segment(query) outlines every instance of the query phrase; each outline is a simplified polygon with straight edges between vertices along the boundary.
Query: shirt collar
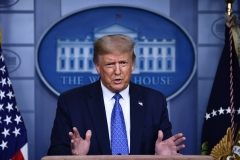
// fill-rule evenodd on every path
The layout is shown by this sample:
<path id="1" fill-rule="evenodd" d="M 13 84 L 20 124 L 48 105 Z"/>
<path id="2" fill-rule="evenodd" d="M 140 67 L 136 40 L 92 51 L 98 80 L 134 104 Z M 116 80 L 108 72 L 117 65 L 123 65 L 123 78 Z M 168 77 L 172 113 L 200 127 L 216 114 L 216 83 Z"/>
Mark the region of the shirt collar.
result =
<path id="1" fill-rule="evenodd" d="M 100 81 L 101 83 L 101 85 L 103 93 L 103 98 L 108 101 L 110 101 L 115 94 L 115 93 L 112 92 L 103 85 L 102 81 Z M 123 100 L 126 100 L 129 94 L 129 86 L 128 84 L 127 88 L 126 88 L 120 92 L 118 93 L 122 96 Z"/>

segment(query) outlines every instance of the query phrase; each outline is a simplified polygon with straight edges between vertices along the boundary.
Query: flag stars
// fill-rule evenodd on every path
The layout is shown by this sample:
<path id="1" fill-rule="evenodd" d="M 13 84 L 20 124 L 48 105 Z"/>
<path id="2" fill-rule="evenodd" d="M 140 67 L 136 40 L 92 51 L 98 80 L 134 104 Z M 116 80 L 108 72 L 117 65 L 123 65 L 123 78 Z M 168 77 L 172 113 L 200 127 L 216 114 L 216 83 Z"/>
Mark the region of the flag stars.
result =
<path id="1" fill-rule="evenodd" d="M 4 128 L 4 131 L 1 133 L 4 135 L 5 139 L 8 134 L 10 137 L 9 130 L 9 129 Z"/>
<path id="2" fill-rule="evenodd" d="M 7 108 L 9 113 L 11 109 L 12 111 L 13 109 L 12 105 L 13 106 L 12 102 L 11 105 L 9 102 L 6 108 L 6 110 Z"/>
<path id="3" fill-rule="evenodd" d="M 210 114 L 206 113 L 206 117 L 205 115 L 206 120 L 210 119 Z"/>
<path id="4" fill-rule="evenodd" d="M 230 107 L 229 106 L 226 110 L 228 115 L 228 112 L 230 115 L 231 111 Z"/>
<path id="5" fill-rule="evenodd" d="M 1 68 L 0 69 L 2 72 L 3 75 L 5 71 L 6 73 L 5 66 L 4 66 Z"/>
<path id="6" fill-rule="evenodd" d="M 2 78 L 2 81 L 1 79 L 0 83 L 2 83 L 2 87 L 7 84 L 6 82 L 6 78 Z"/>
<path id="7" fill-rule="evenodd" d="M 9 92 L 7 95 L 11 101 L 12 96 L 13 97 L 14 97 L 13 93 L 10 91 Z"/>
<path id="8" fill-rule="evenodd" d="M 3 151 L 5 149 L 3 148 L 8 148 L 7 145 L 8 142 L 6 141 L 5 143 L 2 139 L 2 142 L 0 146 L 0 148 L 1 146 Z"/>
<path id="9" fill-rule="evenodd" d="M 240 106 L 238 110 L 237 109 L 237 114 L 240 114 Z"/>
<path id="10" fill-rule="evenodd" d="M 213 110 L 212 113 L 212 117 L 217 116 L 217 113 L 216 115 L 217 111 Z"/>
<path id="11" fill-rule="evenodd" d="M 3 120 L 7 123 L 7 125 L 10 123 L 12 123 L 11 118 L 11 117 L 6 116 L 6 119 Z"/>
<path id="12" fill-rule="evenodd" d="M 17 111 L 18 113 L 19 111 L 19 110 L 17 106 L 15 106 L 15 108 Z"/>
<path id="13" fill-rule="evenodd" d="M 12 84 L 10 79 L 8 77 L 7 80 L 8 78 L 7 82 L 10 88 L 11 84 Z"/>
<path id="14" fill-rule="evenodd" d="M 218 110 L 219 114 L 219 115 L 224 114 L 224 109 L 223 111 L 222 107 Z"/>
<path id="15" fill-rule="evenodd" d="M 15 126 L 15 129 L 12 133 L 16 134 L 15 135 L 16 138 L 18 134 L 19 136 L 20 134 L 20 127 L 18 130 Z"/>
<path id="16" fill-rule="evenodd" d="M 1 90 L 0 91 L 0 96 L 2 101 L 2 98 L 5 98 L 5 92 Z"/>
<path id="17" fill-rule="evenodd" d="M 2 61 L 3 63 L 4 59 L 4 58 L 2 54 L 1 54 L 0 58 Z"/>
<path id="18" fill-rule="evenodd" d="M 0 111 L 5 109 L 3 109 L 3 104 L 0 104 Z"/>
<path id="19" fill-rule="evenodd" d="M 237 114 L 240 114 L 240 107 L 236 110 L 235 109 L 234 107 L 231 111 L 231 109 L 229 105 L 227 109 L 223 109 L 223 107 L 220 107 L 220 109 L 216 111 L 213 109 L 211 113 L 206 113 L 205 117 L 206 119 L 207 120 L 216 116 L 216 117 L 220 115 L 224 115 L 225 113 L 224 114 L 225 110 L 227 115 L 229 113 L 230 115 L 232 111 L 232 115 L 233 113 L 234 115 L 236 111 L 237 112 Z"/>
<path id="20" fill-rule="evenodd" d="M 18 110 L 15 98 L 16 96 L 14 93 L 11 80 L 8 76 L 8 72 L 7 67 L 5 64 L 3 55 L 2 54 L 2 50 L 0 45 L 0 156 L 1 158 L 3 153 L 4 154 L 16 153 L 18 152 L 20 148 L 18 146 L 19 143 L 27 145 L 27 132 L 25 127 L 24 122 L 19 110 Z M 12 154 L 11 157 L 13 156 Z"/>
<path id="21" fill-rule="evenodd" d="M 22 121 L 21 120 L 21 116 L 16 115 L 16 118 L 13 120 L 17 122 L 18 125 L 20 121 L 21 123 Z"/>

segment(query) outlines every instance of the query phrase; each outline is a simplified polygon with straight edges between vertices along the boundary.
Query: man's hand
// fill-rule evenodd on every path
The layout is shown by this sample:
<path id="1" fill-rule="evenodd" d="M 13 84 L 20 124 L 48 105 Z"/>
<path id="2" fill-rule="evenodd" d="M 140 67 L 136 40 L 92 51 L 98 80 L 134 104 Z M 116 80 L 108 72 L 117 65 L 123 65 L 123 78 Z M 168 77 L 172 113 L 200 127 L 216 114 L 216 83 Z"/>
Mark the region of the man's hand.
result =
<path id="1" fill-rule="evenodd" d="M 158 139 L 156 140 L 155 147 L 155 153 L 158 155 L 175 155 L 179 154 L 178 151 L 186 147 L 184 146 L 186 145 L 179 145 L 179 144 L 186 140 L 182 133 L 175 134 L 175 135 L 163 141 L 162 142 L 163 136 L 163 132 L 160 130 L 159 129 L 158 135 Z"/>
<path id="2" fill-rule="evenodd" d="M 73 128 L 73 133 L 71 132 L 69 132 L 69 136 L 71 140 L 71 146 L 72 154 L 75 155 L 86 155 L 88 153 L 90 145 L 90 139 L 92 134 L 91 130 L 89 130 L 86 132 L 86 136 L 85 140 L 81 138 L 81 137 L 76 127 Z"/>

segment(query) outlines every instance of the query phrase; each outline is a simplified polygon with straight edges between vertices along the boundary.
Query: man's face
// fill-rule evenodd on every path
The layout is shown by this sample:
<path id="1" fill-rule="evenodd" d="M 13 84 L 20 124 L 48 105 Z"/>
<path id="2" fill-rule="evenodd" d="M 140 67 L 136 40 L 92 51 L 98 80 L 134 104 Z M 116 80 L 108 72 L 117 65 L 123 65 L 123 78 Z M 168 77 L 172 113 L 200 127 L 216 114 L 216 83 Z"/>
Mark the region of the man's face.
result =
<path id="1" fill-rule="evenodd" d="M 130 53 L 109 53 L 111 54 L 100 55 L 98 58 L 98 63 L 96 64 L 95 65 L 96 68 L 98 73 L 100 74 L 102 83 L 104 84 L 104 86 L 114 93 L 119 92 L 125 89 L 128 85 L 130 81 L 131 75 L 134 68 L 134 64 L 132 60 L 132 54 Z"/>

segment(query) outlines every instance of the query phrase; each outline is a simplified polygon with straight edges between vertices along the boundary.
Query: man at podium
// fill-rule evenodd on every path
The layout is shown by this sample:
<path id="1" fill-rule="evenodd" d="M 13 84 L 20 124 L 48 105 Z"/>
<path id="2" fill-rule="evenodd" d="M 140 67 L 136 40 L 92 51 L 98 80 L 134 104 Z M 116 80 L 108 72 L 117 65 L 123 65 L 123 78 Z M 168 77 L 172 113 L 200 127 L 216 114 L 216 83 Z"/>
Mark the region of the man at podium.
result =
<path id="1" fill-rule="evenodd" d="M 134 42 L 129 36 L 117 34 L 119 35 L 107 35 L 97 40 L 94 44 L 94 54 L 93 59 L 96 70 L 100 76 L 99 80 L 91 84 L 73 89 L 65 92 L 60 95 L 58 99 L 56 114 L 51 136 L 51 144 L 47 155 L 140 155 L 149 155 L 153 154 L 162 155 L 171 155 L 180 154 L 177 152 L 186 146 L 182 143 L 186 138 L 180 133 L 172 136 L 171 130 L 172 128 L 168 115 L 166 99 L 164 95 L 160 92 L 134 83 L 130 82 L 131 75 L 134 68 L 136 57 L 134 51 Z"/>

